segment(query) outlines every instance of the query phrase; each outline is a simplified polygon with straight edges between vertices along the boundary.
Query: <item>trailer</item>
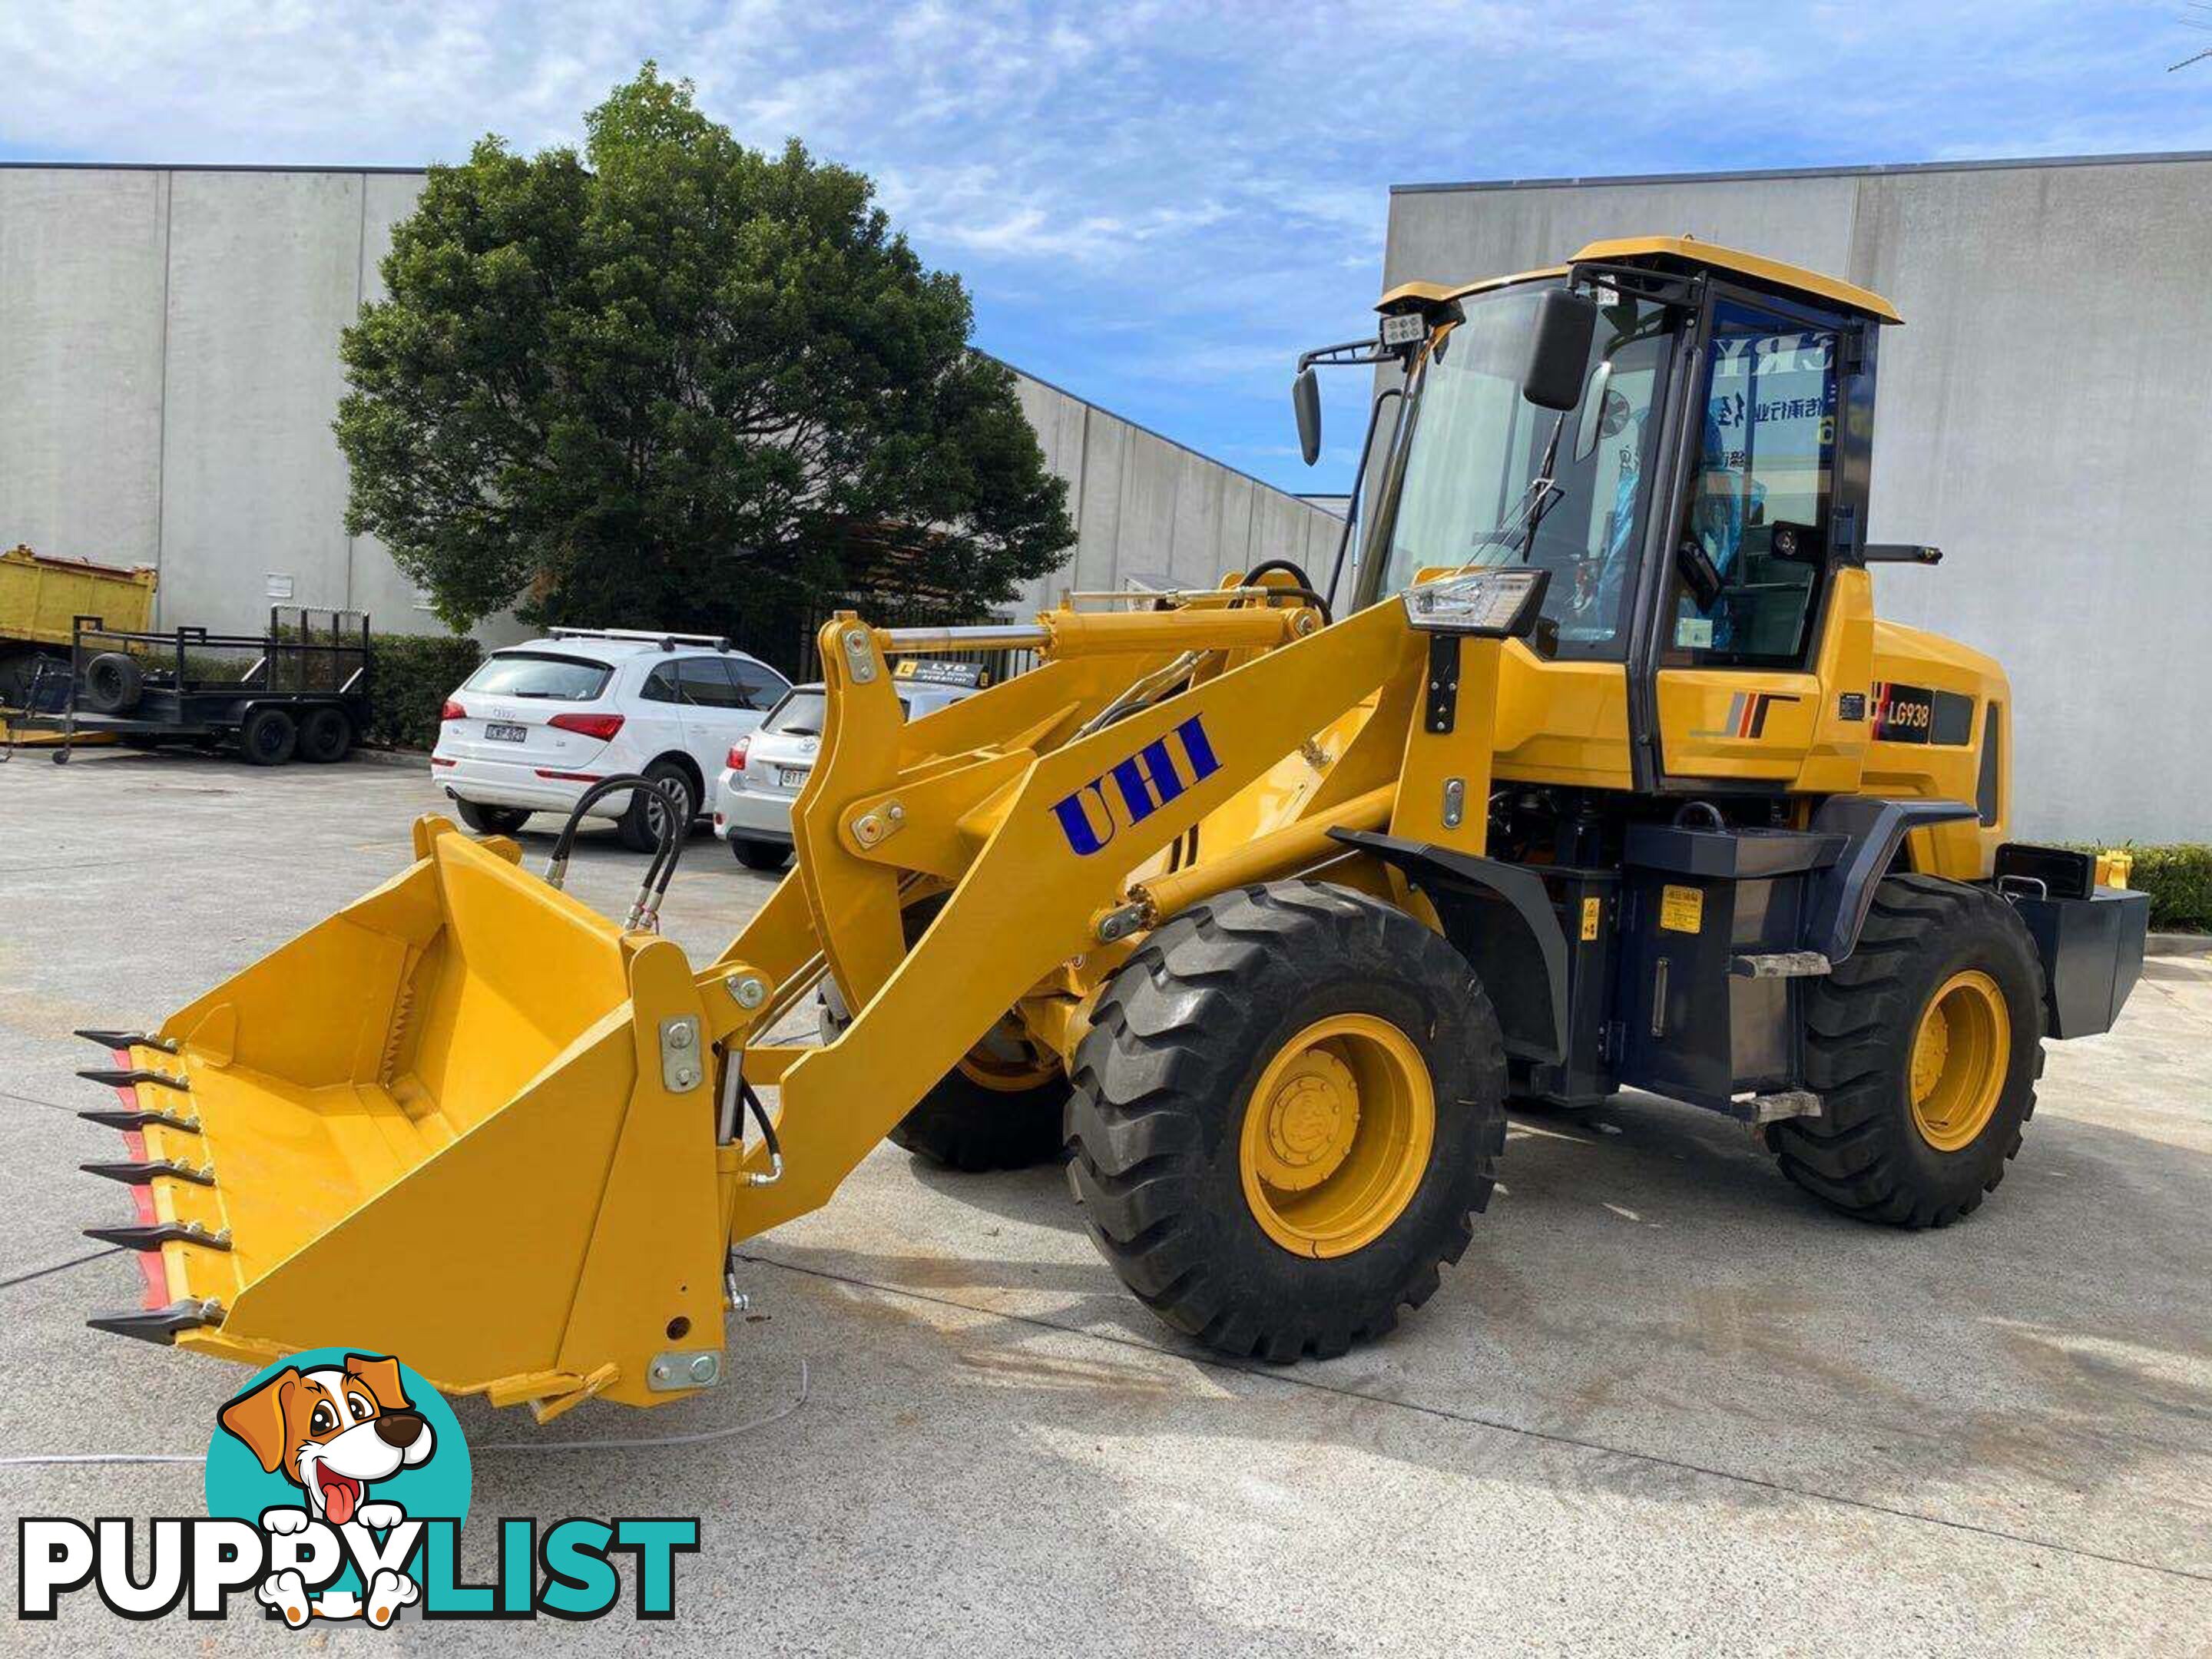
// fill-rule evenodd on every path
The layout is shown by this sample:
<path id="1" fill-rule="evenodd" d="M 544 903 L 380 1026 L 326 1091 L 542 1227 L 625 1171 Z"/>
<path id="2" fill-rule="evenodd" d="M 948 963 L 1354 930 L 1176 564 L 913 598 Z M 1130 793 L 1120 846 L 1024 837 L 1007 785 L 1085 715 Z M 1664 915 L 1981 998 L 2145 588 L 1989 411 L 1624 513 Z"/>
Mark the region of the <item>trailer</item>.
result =
<path id="1" fill-rule="evenodd" d="M 151 568 L 111 565 L 84 559 L 42 554 L 21 544 L 0 554 L 0 708 L 23 706 L 34 665 L 43 658 L 60 658 L 70 643 L 72 617 L 97 611 L 125 629 L 143 629 L 150 621 L 157 575 Z"/>
<path id="2" fill-rule="evenodd" d="M 67 657 L 40 658 L 33 669 L 21 711 L 10 720 L 8 742 L 52 742 L 56 763 L 66 763 L 72 744 L 101 738 L 145 749 L 187 744 L 229 746 L 251 764 L 278 766 L 295 758 L 326 764 L 345 759 L 366 727 L 371 675 L 370 624 L 367 613 L 272 606 L 267 632 L 258 635 L 217 634 L 188 625 L 161 632 L 112 627 L 98 614 L 72 617 Z"/>

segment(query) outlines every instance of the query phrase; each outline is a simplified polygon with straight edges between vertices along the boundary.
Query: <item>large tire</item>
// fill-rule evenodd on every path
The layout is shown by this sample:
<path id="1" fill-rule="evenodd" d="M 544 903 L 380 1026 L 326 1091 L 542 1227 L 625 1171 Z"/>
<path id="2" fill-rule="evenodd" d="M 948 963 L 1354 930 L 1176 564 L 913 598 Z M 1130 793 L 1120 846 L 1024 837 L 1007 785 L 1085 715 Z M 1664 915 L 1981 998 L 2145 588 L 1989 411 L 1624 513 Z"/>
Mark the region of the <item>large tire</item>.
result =
<path id="1" fill-rule="evenodd" d="M 299 730 L 290 714 L 280 707 L 264 706 L 247 710 L 239 729 L 237 742 L 239 753 L 248 763 L 258 766 L 276 766 L 290 762 L 297 750 Z"/>
<path id="2" fill-rule="evenodd" d="M 457 799 L 455 805 L 461 820 L 467 828 L 479 835 L 514 835 L 523 828 L 530 815 L 526 810 L 487 805 Z"/>
<path id="3" fill-rule="evenodd" d="M 2033 939 L 2010 904 L 1994 891 L 1924 876 L 1898 874 L 1881 881 L 1856 950 L 1811 989 L 1806 1036 L 1806 1080 L 1823 1101 L 1822 1115 L 1771 1125 L 1767 1142 L 1790 1180 L 1833 1208 L 1858 1218 L 1910 1228 L 1943 1227 L 1977 1209 L 2020 1149 L 2043 1065 L 2044 987 Z"/>
<path id="4" fill-rule="evenodd" d="M 1063 1153 L 1063 1111 L 1070 1087 L 1065 1074 L 1031 1050 L 1036 1080 L 1025 1080 L 1016 1046 L 1028 1042 L 1008 1027 L 996 1028 L 969 1057 L 935 1084 L 886 1136 L 891 1143 L 933 1164 L 969 1173 L 1025 1168 L 1059 1158 Z M 823 1042 L 835 1041 L 850 1018 L 835 981 L 825 981 L 819 997 L 819 1031 Z M 923 922 L 942 900 L 916 908 Z"/>
<path id="5" fill-rule="evenodd" d="M 732 838 L 730 844 L 735 859 L 747 869 L 762 872 L 773 872 L 781 869 L 791 856 L 792 848 L 789 843 L 738 836 Z"/>
<path id="6" fill-rule="evenodd" d="M 315 764 L 332 764 L 346 759 L 354 744 L 353 721 L 343 708 L 325 705 L 307 710 L 301 721 L 299 758 Z"/>
<path id="7" fill-rule="evenodd" d="M 1286 881 L 1230 893 L 1186 911 L 1154 933 L 1108 985 L 1079 1049 L 1067 1117 L 1071 1181 L 1094 1241 L 1127 1285 L 1172 1326 L 1226 1353 L 1279 1362 L 1336 1356 L 1394 1328 L 1401 1308 L 1420 1306 L 1472 1238 L 1472 1216 L 1487 1206 L 1504 1139 L 1505 1056 L 1496 1013 L 1463 956 L 1409 915 L 1347 889 Z M 1433 1111 L 1427 1142 L 1391 1127 L 1417 1122 L 1424 1093 Z"/>
<path id="8" fill-rule="evenodd" d="M 659 814 L 667 810 L 665 799 L 656 799 L 656 792 L 676 787 L 682 788 L 684 805 L 677 839 L 680 842 L 688 836 L 699 810 L 700 789 L 685 767 L 673 760 L 656 760 L 644 769 L 643 775 L 655 786 L 655 791 L 633 790 L 629 806 L 617 822 L 618 836 L 624 846 L 635 852 L 652 853 L 659 845 Z"/>
<path id="9" fill-rule="evenodd" d="M 85 707 L 100 714 L 118 715 L 128 712 L 138 704 L 143 685 L 143 672 L 137 661 L 125 653 L 111 652 L 94 656 L 84 669 L 81 696 Z"/>

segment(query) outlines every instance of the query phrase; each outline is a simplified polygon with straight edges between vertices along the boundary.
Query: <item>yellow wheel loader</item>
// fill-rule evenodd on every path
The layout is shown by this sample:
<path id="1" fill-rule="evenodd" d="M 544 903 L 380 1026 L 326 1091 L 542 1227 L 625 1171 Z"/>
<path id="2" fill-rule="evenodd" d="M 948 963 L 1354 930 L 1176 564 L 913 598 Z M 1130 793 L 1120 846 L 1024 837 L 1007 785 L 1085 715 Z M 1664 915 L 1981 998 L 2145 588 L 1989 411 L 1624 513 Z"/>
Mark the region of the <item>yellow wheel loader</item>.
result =
<path id="1" fill-rule="evenodd" d="M 1840 1212 L 1912 1228 L 1948 1224 L 1978 1206 L 2021 1144 L 2045 1041 L 2106 1030 L 2137 977 L 2148 907 L 2112 865 L 2008 839 L 2011 692 L 1988 657 L 1873 614 L 1873 567 L 1936 562 L 1934 549 L 1871 541 L 1867 520 L 1879 339 L 1896 313 L 1856 286 L 1688 238 L 1596 243 L 1559 267 L 1460 288 L 1408 283 L 1384 297 L 1375 336 L 1308 355 L 1293 398 L 1310 459 L 1318 442 L 1316 368 L 1382 364 L 1370 514 L 1348 592 L 1275 561 L 1194 592 L 1074 595 L 1029 625 L 885 630 L 841 616 L 819 635 L 829 710 L 818 760 L 794 804 L 795 867 L 724 956 L 702 968 L 653 931 L 655 883 L 618 927 L 523 866 L 514 843 L 422 820 L 408 870 L 147 1032 L 106 1031 L 130 1156 L 100 1170 L 131 1188 L 137 1218 L 94 1232 L 142 1252 L 147 1305 L 94 1324 L 246 1363 L 331 1342 L 397 1352 L 444 1388 L 553 1414 L 587 1398 L 662 1404 L 720 1381 L 733 1245 L 822 1205 L 884 1136 L 963 1168 L 1065 1158 L 1075 1200 L 1112 1269 L 1168 1323 L 1222 1352 L 1279 1361 L 1342 1353 L 1433 1293 L 1493 1188 L 1511 1099 L 1584 1106 L 1637 1087 L 1745 1121 L 1800 1188 Z M 908 724 L 893 690 L 902 657 L 1002 647 L 1034 648 L 1040 667 Z M 823 1042 L 792 1041 L 821 998 Z"/>

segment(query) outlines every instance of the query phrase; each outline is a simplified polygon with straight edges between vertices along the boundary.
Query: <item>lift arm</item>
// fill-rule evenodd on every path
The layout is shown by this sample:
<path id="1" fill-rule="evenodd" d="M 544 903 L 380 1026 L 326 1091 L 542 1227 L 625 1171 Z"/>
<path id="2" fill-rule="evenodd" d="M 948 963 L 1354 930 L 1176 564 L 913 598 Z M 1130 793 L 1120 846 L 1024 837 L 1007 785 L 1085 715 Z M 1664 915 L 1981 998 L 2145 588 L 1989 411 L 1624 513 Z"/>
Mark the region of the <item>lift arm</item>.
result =
<path id="1" fill-rule="evenodd" d="M 1104 617 L 1058 612 L 1051 665 L 919 723 L 904 749 L 883 647 L 897 641 L 842 619 L 823 630 L 830 709 L 821 759 L 795 812 L 799 868 L 724 959 L 793 973 L 818 957 L 836 975 L 854 1017 L 836 1041 L 821 1048 L 759 1054 L 781 1081 L 779 1126 L 787 1175 L 775 1185 L 743 1185 L 732 1195 L 732 1237 L 743 1238 L 822 1205 L 851 1170 L 1008 1009 L 1063 963 L 1101 949 L 1100 924 L 1122 897 L 1129 875 L 1324 727 L 1394 679 L 1407 680 L 1423 645 L 1392 605 L 1321 630 L 1305 608 L 1174 611 Z M 1103 686 L 1132 684 L 1131 663 L 1171 664 L 1184 652 L 1240 653 L 1249 659 L 1108 724 L 1086 714 Z M 951 884 L 951 898 L 909 951 L 902 932 L 901 900 L 924 878 Z M 915 755 L 915 747 L 942 748 L 952 715 L 967 714 L 976 744 L 957 756 Z"/>

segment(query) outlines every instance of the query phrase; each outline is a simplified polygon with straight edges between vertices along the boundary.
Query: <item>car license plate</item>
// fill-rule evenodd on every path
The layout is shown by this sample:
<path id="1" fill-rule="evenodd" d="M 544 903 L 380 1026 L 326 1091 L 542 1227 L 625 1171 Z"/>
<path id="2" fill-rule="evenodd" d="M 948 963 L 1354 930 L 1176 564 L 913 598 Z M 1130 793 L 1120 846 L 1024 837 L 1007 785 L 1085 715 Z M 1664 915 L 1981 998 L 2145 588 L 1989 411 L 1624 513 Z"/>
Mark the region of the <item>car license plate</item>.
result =
<path id="1" fill-rule="evenodd" d="M 483 733 L 488 739 L 519 743 L 526 741 L 528 729 L 526 725 L 496 721 L 486 721 Z"/>
<path id="2" fill-rule="evenodd" d="M 781 787 L 795 791 L 804 787 L 811 774 L 811 768 L 800 767 L 780 767 L 778 770 L 778 781 Z"/>

